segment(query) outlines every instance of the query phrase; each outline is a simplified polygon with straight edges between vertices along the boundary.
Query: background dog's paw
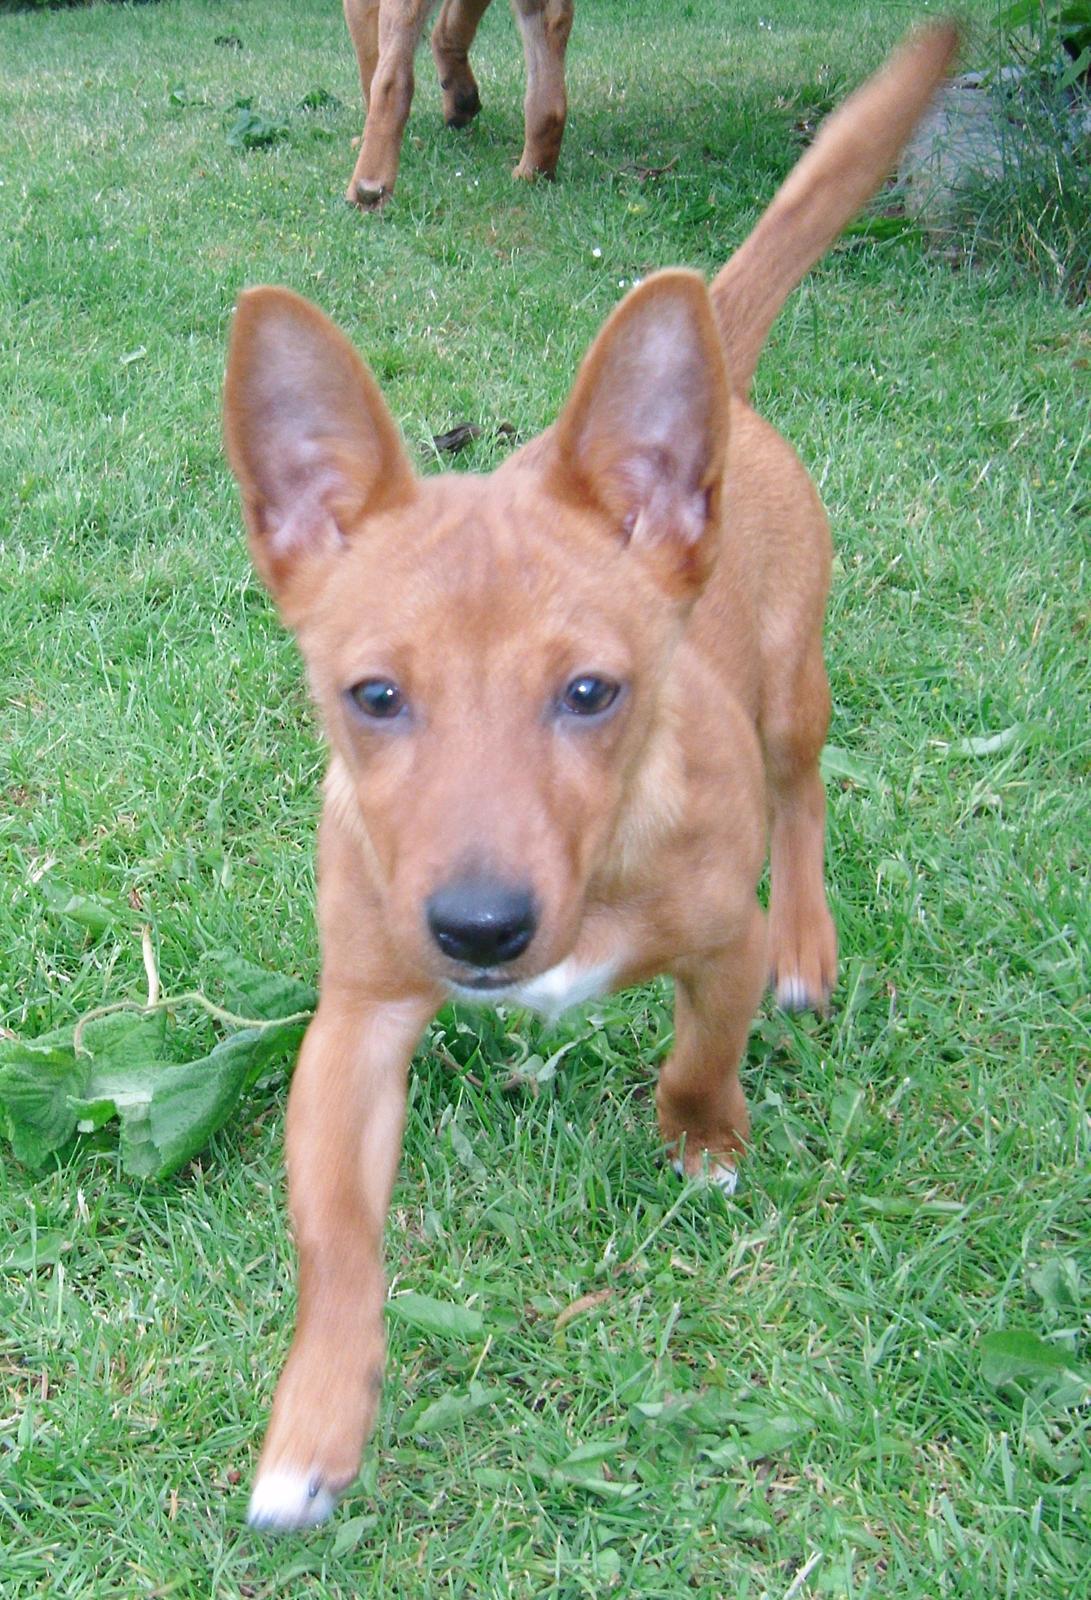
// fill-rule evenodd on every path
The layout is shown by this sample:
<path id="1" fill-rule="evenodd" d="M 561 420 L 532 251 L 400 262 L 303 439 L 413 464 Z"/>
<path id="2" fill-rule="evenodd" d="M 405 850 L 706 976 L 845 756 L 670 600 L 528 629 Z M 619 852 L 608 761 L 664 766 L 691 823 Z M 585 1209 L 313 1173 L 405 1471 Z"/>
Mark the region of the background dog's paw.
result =
<path id="1" fill-rule="evenodd" d="M 366 178 L 354 178 L 346 196 L 347 202 L 364 211 L 379 211 L 389 204 L 392 197 L 392 190 L 380 181 Z"/>
<path id="2" fill-rule="evenodd" d="M 532 183 L 539 182 L 555 182 L 556 174 L 554 170 L 532 165 L 521 159 L 512 172 L 512 178 Z"/>
<path id="3" fill-rule="evenodd" d="M 251 1494 L 247 1516 L 249 1526 L 262 1530 L 284 1532 L 310 1527 L 326 1521 L 332 1513 L 336 1503 L 335 1496 L 324 1486 L 320 1477 L 288 1469 L 275 1469 L 259 1475 Z"/>
<path id="4" fill-rule="evenodd" d="M 469 125 L 481 110 L 481 103 L 476 84 L 444 93 L 444 117 L 447 128 L 462 129 Z"/>

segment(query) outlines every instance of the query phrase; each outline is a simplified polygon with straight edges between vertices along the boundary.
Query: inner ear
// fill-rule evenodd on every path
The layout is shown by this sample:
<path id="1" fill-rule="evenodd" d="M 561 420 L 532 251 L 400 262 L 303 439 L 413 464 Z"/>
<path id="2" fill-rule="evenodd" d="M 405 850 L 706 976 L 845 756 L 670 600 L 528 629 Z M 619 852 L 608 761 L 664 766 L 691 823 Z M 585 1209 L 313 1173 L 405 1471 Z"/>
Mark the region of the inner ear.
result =
<path id="1" fill-rule="evenodd" d="M 715 557 L 721 488 L 728 436 L 729 398 L 722 351 L 705 285 L 695 273 L 672 271 L 657 274 L 631 293 L 608 321 L 584 361 L 570 397 L 556 425 L 553 487 L 565 496 L 599 509 L 614 527 L 619 538 L 652 555 L 673 588 L 692 589 L 704 581 Z"/>
<path id="2" fill-rule="evenodd" d="M 392 419 L 375 382 L 347 339 L 310 303 L 285 289 L 257 288 L 241 295 L 231 334 L 224 394 L 224 429 L 228 458 L 239 483 L 254 563 L 279 602 L 294 610 L 305 578 L 317 574 L 352 537 L 364 519 L 413 496 L 416 481 Z"/>

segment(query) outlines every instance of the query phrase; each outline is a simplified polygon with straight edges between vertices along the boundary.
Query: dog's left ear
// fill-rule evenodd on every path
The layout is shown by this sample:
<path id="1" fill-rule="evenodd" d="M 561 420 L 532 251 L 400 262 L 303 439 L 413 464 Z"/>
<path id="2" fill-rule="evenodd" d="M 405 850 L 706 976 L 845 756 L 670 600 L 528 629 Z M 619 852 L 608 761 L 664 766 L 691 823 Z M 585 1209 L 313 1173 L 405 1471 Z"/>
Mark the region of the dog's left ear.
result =
<path id="1" fill-rule="evenodd" d="M 655 274 L 623 301 L 604 327 L 584 361 L 570 397 L 555 427 L 551 487 L 561 495 L 603 512 L 620 539 L 647 556 L 667 590 L 683 599 L 697 593 L 715 560 L 721 486 L 728 435 L 729 395 L 723 356 L 706 287 L 696 274 L 678 270 Z"/>

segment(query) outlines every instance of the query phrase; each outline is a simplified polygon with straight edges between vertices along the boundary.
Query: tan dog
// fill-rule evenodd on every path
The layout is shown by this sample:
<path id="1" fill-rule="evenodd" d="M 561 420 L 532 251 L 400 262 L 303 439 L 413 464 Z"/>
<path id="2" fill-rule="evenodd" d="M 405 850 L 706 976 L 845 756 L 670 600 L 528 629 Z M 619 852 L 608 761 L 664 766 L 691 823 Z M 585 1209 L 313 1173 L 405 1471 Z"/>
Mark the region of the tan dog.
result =
<path id="1" fill-rule="evenodd" d="M 830 564 L 828 524 L 796 454 L 744 400 L 764 338 L 784 297 L 883 178 L 953 55 L 956 29 L 940 24 L 914 38 L 832 118 L 712 288 L 684 271 L 660 272 L 626 297 L 591 348 L 557 424 L 489 476 L 416 477 L 373 379 L 343 336 L 312 306 L 283 289 L 253 289 L 238 304 L 226 382 L 226 435 L 257 566 L 298 638 L 332 749 L 319 849 L 322 997 L 295 1071 L 286 1126 L 290 1197 L 300 1258 L 298 1322 L 253 1490 L 251 1522 L 287 1529 L 322 1519 L 354 1475 L 374 1416 L 384 1366 L 382 1232 L 399 1155 L 410 1057 L 428 1019 L 450 995 L 539 1007 L 548 1012 L 665 971 L 676 979 L 676 1046 L 661 1071 L 656 1101 L 663 1140 L 677 1164 L 730 1186 L 749 1128 L 737 1067 L 767 977 L 785 1006 L 824 1006 L 835 977 L 835 936 L 823 889 L 824 800 L 818 764 L 829 709 L 820 635 Z M 767 922 L 756 895 L 769 821 L 772 898 Z"/>
<path id="2" fill-rule="evenodd" d="M 364 209 L 378 209 L 393 193 L 414 84 L 413 57 L 433 0 L 344 0 L 344 11 L 358 59 L 366 116 L 359 157 L 345 198 Z M 573 0 L 511 0 L 523 40 L 527 73 L 524 150 L 514 175 L 521 178 L 554 177 L 567 116 L 564 59 L 573 16 Z M 489 0 L 444 0 L 430 40 L 443 94 L 444 116 L 449 127 L 464 127 L 480 110 L 479 92 L 467 55 Z"/>

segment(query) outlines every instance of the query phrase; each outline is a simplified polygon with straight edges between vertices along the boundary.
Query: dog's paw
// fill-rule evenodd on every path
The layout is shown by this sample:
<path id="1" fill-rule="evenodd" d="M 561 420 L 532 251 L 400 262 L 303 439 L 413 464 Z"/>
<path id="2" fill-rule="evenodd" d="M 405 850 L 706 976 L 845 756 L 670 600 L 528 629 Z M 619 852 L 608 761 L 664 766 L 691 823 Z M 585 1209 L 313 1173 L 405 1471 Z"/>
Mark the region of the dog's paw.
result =
<path id="1" fill-rule="evenodd" d="M 287 1532 L 314 1526 L 327 1520 L 334 1510 L 336 1498 L 317 1475 L 310 1476 L 292 1469 L 280 1468 L 260 1474 L 252 1489 L 247 1516 L 249 1526 L 266 1531 Z"/>
<path id="2" fill-rule="evenodd" d="M 730 1196 L 736 1192 L 738 1181 L 738 1173 L 736 1168 L 720 1161 L 710 1161 L 706 1167 L 696 1174 L 687 1174 L 681 1160 L 676 1157 L 672 1162 L 673 1169 L 678 1176 L 704 1181 L 709 1185 L 720 1189 L 723 1194 Z"/>
<path id="3" fill-rule="evenodd" d="M 538 166 L 521 159 L 512 172 L 512 178 L 530 183 L 555 181 L 556 177 L 555 169 Z"/>
<path id="4" fill-rule="evenodd" d="M 346 195 L 347 202 L 364 211 L 379 211 L 389 204 L 392 198 L 393 191 L 379 180 L 364 178 L 354 178 Z"/>
<path id="5" fill-rule="evenodd" d="M 821 911 L 786 925 L 775 913 L 770 920 L 770 942 L 772 953 L 770 980 L 777 1004 L 788 1013 L 810 1010 L 823 1014 L 827 1011 L 837 972 L 837 940 L 832 920 L 823 905 Z"/>
<path id="6" fill-rule="evenodd" d="M 471 87 L 463 87 L 444 95 L 444 115 L 446 126 L 452 129 L 461 129 L 467 127 L 480 112 L 481 103 L 476 84 Z"/>

